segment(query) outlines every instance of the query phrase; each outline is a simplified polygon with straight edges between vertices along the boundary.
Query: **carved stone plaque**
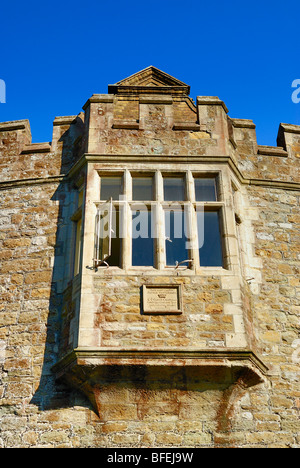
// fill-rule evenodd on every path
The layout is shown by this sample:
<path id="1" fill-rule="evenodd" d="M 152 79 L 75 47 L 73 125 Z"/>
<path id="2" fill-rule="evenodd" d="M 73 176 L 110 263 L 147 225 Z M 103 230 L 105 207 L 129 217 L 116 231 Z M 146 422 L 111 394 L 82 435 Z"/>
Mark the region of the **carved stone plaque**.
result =
<path id="1" fill-rule="evenodd" d="M 182 309 L 182 302 L 181 285 L 143 285 L 143 312 L 146 314 L 181 314 L 183 310 Z"/>

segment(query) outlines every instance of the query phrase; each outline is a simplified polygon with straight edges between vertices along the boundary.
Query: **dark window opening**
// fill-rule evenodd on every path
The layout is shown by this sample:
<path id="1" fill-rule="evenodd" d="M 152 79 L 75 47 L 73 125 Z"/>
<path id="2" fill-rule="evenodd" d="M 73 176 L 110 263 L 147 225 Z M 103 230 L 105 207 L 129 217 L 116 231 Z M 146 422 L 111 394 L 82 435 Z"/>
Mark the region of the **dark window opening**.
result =
<path id="1" fill-rule="evenodd" d="M 223 256 L 222 249 L 220 225 L 219 214 L 217 211 L 206 211 L 204 212 L 197 212 L 198 236 L 199 248 L 200 262 L 200 266 L 207 267 L 223 267 Z"/>
<path id="2" fill-rule="evenodd" d="M 154 266 L 154 241 L 152 232 L 153 224 L 151 210 L 138 210 L 138 209 L 132 212 L 132 266 Z"/>
<path id="3" fill-rule="evenodd" d="M 188 227 L 187 222 L 187 217 L 183 210 L 165 210 L 165 226 L 166 248 L 166 266 L 175 266 L 176 264 L 189 259 L 189 240 L 187 236 L 187 231 Z"/>

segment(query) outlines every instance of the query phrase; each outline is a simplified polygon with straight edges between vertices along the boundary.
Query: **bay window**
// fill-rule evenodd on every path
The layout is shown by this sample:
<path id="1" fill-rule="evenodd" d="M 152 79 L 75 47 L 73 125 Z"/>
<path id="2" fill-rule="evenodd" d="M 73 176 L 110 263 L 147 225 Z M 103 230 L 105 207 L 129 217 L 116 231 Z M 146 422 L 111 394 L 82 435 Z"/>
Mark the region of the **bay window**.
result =
<path id="1" fill-rule="evenodd" d="M 140 267 L 159 269 L 183 267 L 193 269 L 197 267 L 224 267 L 224 252 L 222 240 L 224 227 L 223 212 L 224 204 L 220 195 L 220 178 L 218 173 L 212 174 L 188 172 L 178 173 L 156 171 L 152 173 L 132 173 L 125 170 L 123 174 L 100 175 L 100 201 L 97 205 L 97 213 L 95 227 L 95 266 L 118 267 L 124 269 Z"/>

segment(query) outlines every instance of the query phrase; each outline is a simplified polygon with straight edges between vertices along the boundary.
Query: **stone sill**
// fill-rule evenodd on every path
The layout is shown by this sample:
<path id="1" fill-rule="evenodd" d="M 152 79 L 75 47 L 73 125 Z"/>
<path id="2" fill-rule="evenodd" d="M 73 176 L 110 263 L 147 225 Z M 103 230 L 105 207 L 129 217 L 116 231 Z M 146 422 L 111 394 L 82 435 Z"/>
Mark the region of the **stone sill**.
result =
<path id="1" fill-rule="evenodd" d="M 246 361 L 253 364 L 259 372 L 265 375 L 269 369 L 258 356 L 253 351 L 246 349 L 217 348 L 205 349 L 162 349 L 127 349 L 79 347 L 74 350 L 53 367 L 54 371 L 60 368 L 62 364 L 77 361 L 78 365 L 90 364 L 95 365 L 97 360 L 98 365 L 110 365 L 113 361 L 113 365 L 122 365 L 126 364 L 135 365 L 139 365 L 144 364 L 149 365 L 161 365 L 170 364 L 180 366 L 184 364 L 204 365 L 213 365 L 221 363 L 227 367 L 233 362 L 239 362 L 244 365 Z"/>
<path id="2" fill-rule="evenodd" d="M 191 269 L 185 266 L 175 267 L 177 266 L 166 266 L 161 269 L 150 267 L 143 267 L 137 266 L 135 267 L 123 268 L 112 266 L 98 266 L 96 272 L 94 268 L 90 270 L 93 274 L 96 273 L 95 278 L 109 275 L 116 276 L 136 276 L 143 275 L 159 277 L 168 277 L 172 276 L 177 277 L 201 277 L 224 276 L 234 276 L 237 274 L 233 267 L 229 269 L 221 267 L 199 267 Z"/>

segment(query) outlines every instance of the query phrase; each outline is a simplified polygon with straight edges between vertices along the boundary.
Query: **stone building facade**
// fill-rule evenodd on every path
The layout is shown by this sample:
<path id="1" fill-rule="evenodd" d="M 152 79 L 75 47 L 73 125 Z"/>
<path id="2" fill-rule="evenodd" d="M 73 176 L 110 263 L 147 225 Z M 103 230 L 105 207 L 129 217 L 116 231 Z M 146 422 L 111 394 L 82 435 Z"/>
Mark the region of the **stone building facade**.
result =
<path id="1" fill-rule="evenodd" d="M 229 117 L 227 107 L 219 98 L 198 96 L 196 102 L 191 99 L 189 86 L 154 67 L 150 67 L 109 87 L 108 94 L 95 94 L 87 101 L 80 115 L 54 118 L 52 143 L 32 144 L 28 120 L 0 123 L 0 289 L 0 447 L 300 447 L 300 338 L 300 213 L 300 125 L 280 124 L 277 147 L 258 146 L 254 122 Z"/>

